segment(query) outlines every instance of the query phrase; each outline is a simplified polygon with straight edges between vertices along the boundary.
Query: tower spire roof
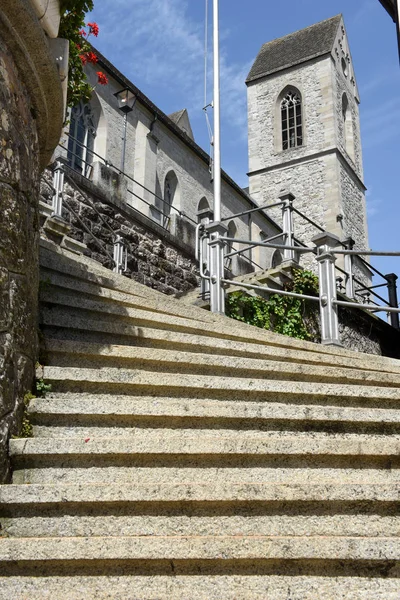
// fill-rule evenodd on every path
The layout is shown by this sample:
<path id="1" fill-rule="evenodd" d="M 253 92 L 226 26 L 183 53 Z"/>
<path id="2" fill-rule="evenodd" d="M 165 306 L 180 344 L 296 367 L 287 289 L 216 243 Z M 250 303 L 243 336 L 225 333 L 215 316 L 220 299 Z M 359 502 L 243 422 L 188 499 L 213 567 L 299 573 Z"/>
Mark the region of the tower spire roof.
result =
<path id="1" fill-rule="evenodd" d="M 303 29 L 266 43 L 262 47 L 255 60 L 246 81 L 247 83 L 259 78 L 304 62 L 311 59 L 331 52 L 333 48 L 338 28 L 342 20 L 342 15 L 340 14 Z"/>

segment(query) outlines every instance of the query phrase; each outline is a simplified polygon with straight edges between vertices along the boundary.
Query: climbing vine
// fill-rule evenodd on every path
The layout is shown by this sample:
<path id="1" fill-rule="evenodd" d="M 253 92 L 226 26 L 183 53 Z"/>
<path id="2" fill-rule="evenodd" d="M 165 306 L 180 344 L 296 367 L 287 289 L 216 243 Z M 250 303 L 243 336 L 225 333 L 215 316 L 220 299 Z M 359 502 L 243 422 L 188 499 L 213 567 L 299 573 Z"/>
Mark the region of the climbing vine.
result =
<path id="1" fill-rule="evenodd" d="M 303 299 L 275 294 L 266 299 L 259 296 L 252 296 L 242 291 L 237 291 L 227 296 L 227 316 L 261 328 L 304 340 L 316 340 L 318 327 L 314 312 L 308 306 Z M 298 269 L 293 271 L 293 280 L 285 286 L 286 290 L 301 294 L 312 295 L 318 295 L 318 279 L 312 272 Z"/>
<path id="2" fill-rule="evenodd" d="M 98 58 L 88 41 L 91 35 L 98 37 L 99 29 L 97 23 L 92 22 L 85 24 L 85 17 L 86 13 L 92 10 L 94 6 L 93 0 L 61 0 L 60 5 L 61 18 L 59 36 L 69 40 L 69 64 L 68 83 L 67 102 L 68 106 L 72 107 L 78 104 L 82 100 L 85 104 L 89 101 L 94 88 L 90 84 L 84 71 L 84 66 L 88 63 L 97 64 Z M 98 84 L 106 85 L 109 81 L 103 72 L 97 71 Z"/>

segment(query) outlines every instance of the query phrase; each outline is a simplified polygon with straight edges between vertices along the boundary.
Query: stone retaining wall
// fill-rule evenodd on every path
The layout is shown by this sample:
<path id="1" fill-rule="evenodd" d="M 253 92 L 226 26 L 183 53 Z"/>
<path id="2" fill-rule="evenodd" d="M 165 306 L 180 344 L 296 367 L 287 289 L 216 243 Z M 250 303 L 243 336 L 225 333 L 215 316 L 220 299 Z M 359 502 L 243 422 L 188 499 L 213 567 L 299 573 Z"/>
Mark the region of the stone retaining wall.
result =
<path id="1" fill-rule="evenodd" d="M 116 235 L 120 235 L 126 244 L 128 254 L 125 275 L 147 286 L 169 295 L 190 290 L 198 285 L 198 270 L 193 250 L 195 225 L 177 215 L 171 215 L 171 228 L 174 234 L 159 225 L 121 200 L 117 191 L 106 193 L 87 179 L 66 167 L 66 175 L 63 200 L 63 217 L 70 227 L 68 236 L 84 244 L 83 253 L 108 268 L 113 269 L 113 243 Z M 41 191 L 41 199 L 49 205 L 51 202 L 52 192 L 50 186 L 42 182 Z M 46 171 L 45 180 L 51 184 L 52 178 L 50 171 Z"/>
<path id="2" fill-rule="evenodd" d="M 9 475 L 8 440 L 12 435 L 17 434 L 22 415 L 24 395 L 33 387 L 37 350 L 38 242 L 39 238 L 38 183 L 40 168 L 47 163 L 60 135 L 63 115 L 63 101 L 60 81 L 55 62 L 49 50 L 44 33 L 28 0 L 2 0 L 0 11 L 0 266 L 0 482 L 6 481 Z"/>

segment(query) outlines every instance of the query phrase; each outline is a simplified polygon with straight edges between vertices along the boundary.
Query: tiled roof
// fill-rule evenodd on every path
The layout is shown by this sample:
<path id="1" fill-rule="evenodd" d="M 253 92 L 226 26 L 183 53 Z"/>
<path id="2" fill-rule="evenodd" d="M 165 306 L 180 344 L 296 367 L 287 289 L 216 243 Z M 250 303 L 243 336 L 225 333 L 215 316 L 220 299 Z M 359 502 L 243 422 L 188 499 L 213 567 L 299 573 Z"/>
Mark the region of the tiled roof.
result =
<path id="1" fill-rule="evenodd" d="M 246 82 L 248 82 L 298 64 L 319 56 L 329 53 L 333 47 L 338 27 L 341 21 L 341 15 L 336 16 L 306 28 L 267 43 L 263 45 L 251 69 Z"/>

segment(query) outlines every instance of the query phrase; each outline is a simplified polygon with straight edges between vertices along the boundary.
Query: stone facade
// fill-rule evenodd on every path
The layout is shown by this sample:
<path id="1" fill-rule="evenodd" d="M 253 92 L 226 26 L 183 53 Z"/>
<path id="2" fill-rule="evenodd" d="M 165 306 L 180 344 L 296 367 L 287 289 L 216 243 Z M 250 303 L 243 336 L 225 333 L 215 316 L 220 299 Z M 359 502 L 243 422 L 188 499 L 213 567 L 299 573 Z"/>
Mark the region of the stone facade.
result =
<path id="1" fill-rule="evenodd" d="M 17 433 L 22 413 L 24 395 L 32 389 L 37 351 L 38 241 L 39 237 L 38 188 L 40 169 L 49 159 L 61 130 L 62 116 L 62 98 L 60 81 L 55 63 L 49 51 L 44 34 L 29 2 L 3 1 L 0 11 L 0 208 L 2 216 L 0 227 L 0 483 L 8 477 L 8 464 L 7 447 L 9 436 Z"/>

